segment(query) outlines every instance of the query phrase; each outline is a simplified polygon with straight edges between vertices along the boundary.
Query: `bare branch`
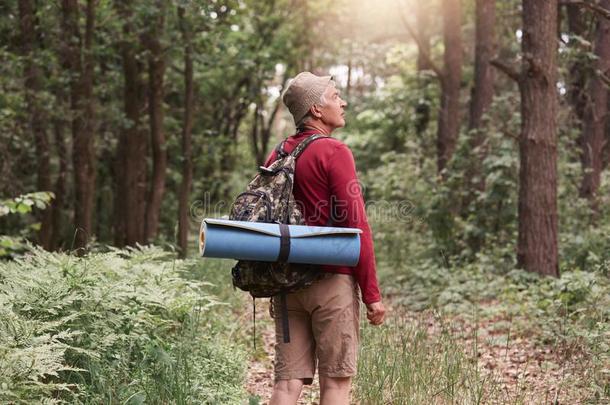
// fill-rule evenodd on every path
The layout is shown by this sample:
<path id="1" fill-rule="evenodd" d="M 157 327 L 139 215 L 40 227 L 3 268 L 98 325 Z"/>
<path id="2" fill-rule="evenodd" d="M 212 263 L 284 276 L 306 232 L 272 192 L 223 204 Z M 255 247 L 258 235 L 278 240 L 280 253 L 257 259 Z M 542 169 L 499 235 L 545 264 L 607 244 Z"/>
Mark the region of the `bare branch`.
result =
<path id="1" fill-rule="evenodd" d="M 596 70 L 596 72 L 595 72 L 598 78 L 609 88 L 610 88 L 610 77 L 600 70 Z"/>
<path id="2" fill-rule="evenodd" d="M 520 140 L 520 136 L 507 129 L 506 129 L 501 133 L 505 136 L 518 142 Z"/>
<path id="3" fill-rule="evenodd" d="M 411 25 L 404 14 L 403 8 L 398 5 L 399 13 L 402 21 L 405 27 L 409 34 L 415 41 L 419 51 L 430 67 L 434 71 L 438 78 L 442 81 L 444 80 L 444 72 L 435 64 L 431 58 L 430 54 L 426 50 L 422 43 L 421 39 L 417 33 Z"/>
<path id="4" fill-rule="evenodd" d="M 533 56 L 533 54 L 528 52 L 523 54 L 523 58 L 526 63 L 528 67 L 527 72 L 528 76 L 538 76 L 542 77 L 544 81 L 548 84 L 548 78 L 545 73 L 541 66 L 540 59 Z"/>
<path id="5" fill-rule="evenodd" d="M 521 80 L 519 72 L 512 67 L 502 61 L 501 61 L 497 59 L 492 59 L 491 61 L 490 59 L 490 64 L 495 67 L 499 70 L 501 71 L 516 82 L 519 83 Z"/>
<path id="6" fill-rule="evenodd" d="M 269 135 L 276 116 L 282 103 L 282 99 L 281 95 L 286 87 L 289 77 L 290 66 L 287 65 L 282 79 L 282 83 L 280 91 L 280 95 L 277 99 L 271 114 L 269 120 L 268 124 L 266 126 L 267 138 L 269 138 Z"/>
<path id="7" fill-rule="evenodd" d="M 610 19 L 610 10 L 607 9 L 592 1 L 582 0 L 562 0 L 558 3 L 561 5 L 568 5 L 581 6 L 590 10 L 597 13 L 604 18 Z"/>

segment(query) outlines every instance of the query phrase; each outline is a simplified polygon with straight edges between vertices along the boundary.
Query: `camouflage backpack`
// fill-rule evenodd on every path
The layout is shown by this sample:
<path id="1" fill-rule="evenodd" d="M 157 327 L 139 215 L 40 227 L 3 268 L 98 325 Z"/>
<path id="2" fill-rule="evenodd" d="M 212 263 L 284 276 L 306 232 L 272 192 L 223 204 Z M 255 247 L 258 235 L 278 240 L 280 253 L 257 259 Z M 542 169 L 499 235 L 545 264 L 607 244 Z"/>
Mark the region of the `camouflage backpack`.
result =
<path id="1" fill-rule="evenodd" d="M 322 135 L 311 135 L 303 141 L 289 154 L 284 151 L 283 147 L 285 140 L 276 147 L 277 158 L 269 167 L 260 166 L 260 172 L 249 184 L 246 191 L 238 195 L 232 206 L 229 219 L 234 220 L 256 222 L 279 223 L 282 236 L 280 253 L 277 262 L 238 261 L 232 271 L 233 286 L 249 292 L 254 298 L 271 297 L 295 291 L 310 285 L 320 277 L 319 266 L 302 264 L 292 264 L 286 263 L 289 253 L 288 224 L 303 225 L 304 221 L 300 210 L 296 203 L 292 193 L 296 161 L 311 142 L 326 137 Z"/>

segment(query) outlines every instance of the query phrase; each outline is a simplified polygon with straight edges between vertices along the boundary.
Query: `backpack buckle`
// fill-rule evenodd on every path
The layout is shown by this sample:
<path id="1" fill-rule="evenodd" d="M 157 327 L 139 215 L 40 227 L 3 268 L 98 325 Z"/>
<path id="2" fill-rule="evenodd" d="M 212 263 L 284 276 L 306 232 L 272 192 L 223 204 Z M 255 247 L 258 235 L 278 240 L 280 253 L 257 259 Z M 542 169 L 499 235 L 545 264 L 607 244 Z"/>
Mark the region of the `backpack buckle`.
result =
<path id="1" fill-rule="evenodd" d="M 264 175 L 271 175 L 275 174 L 275 170 L 268 168 L 264 166 L 259 166 L 259 172 Z"/>

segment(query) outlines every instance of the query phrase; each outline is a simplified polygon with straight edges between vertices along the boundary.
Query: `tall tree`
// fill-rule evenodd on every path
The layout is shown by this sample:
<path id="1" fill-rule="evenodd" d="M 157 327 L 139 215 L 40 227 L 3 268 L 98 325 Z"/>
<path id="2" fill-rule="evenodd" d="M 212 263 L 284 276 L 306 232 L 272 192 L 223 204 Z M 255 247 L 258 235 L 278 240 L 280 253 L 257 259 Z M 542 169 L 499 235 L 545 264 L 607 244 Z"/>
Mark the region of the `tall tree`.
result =
<path id="1" fill-rule="evenodd" d="M 53 128 L 55 144 L 59 165 L 54 187 L 55 198 L 52 205 L 53 210 L 52 229 L 52 235 L 50 241 L 49 249 L 54 250 L 61 247 L 62 239 L 62 232 L 64 213 L 63 213 L 66 203 L 67 178 L 69 174 L 68 149 L 66 143 L 64 131 L 65 126 L 63 118 L 56 117 L 53 121 Z M 56 97 L 58 105 L 62 108 L 65 104 L 65 95 L 63 90 L 58 90 Z"/>
<path id="2" fill-rule="evenodd" d="M 254 20 L 253 29 L 258 41 L 254 42 L 251 52 L 255 61 L 253 71 L 248 73 L 252 78 L 249 82 L 249 92 L 251 100 L 255 105 L 251 129 L 251 140 L 254 157 L 259 165 L 263 163 L 267 153 L 267 149 L 273 123 L 280 107 L 281 99 L 277 99 L 268 115 L 268 121 L 265 120 L 265 101 L 264 90 L 268 84 L 266 79 L 274 76 L 275 70 L 275 64 L 269 58 L 270 51 L 264 52 L 265 48 L 275 52 L 283 48 L 286 55 L 290 54 L 285 42 L 285 38 L 281 34 L 287 22 L 280 19 L 268 17 L 277 5 L 276 0 L 267 0 L 256 5 L 256 10 L 258 15 Z M 287 80 L 290 67 L 286 65 L 285 72 L 281 85 L 284 86 Z"/>
<path id="3" fill-rule="evenodd" d="M 605 171 L 610 163 L 610 119 L 606 119 L 606 141 L 602 155 L 602 169 Z M 610 98 L 609 96 L 608 105 L 608 109 L 610 112 Z"/>
<path id="4" fill-rule="evenodd" d="M 545 275 L 559 276 L 558 255 L 557 171 L 557 118 L 558 102 L 556 85 L 557 81 L 557 19 L 558 5 L 557 0 L 522 0 L 523 37 L 522 42 L 522 66 L 519 72 L 496 59 L 491 63 L 518 83 L 521 96 L 521 132 L 519 138 L 520 167 L 519 174 L 518 231 L 517 258 L 518 265 L 528 271 L 535 272 Z"/>
<path id="5" fill-rule="evenodd" d="M 492 103 L 494 88 L 494 71 L 490 63 L 495 53 L 495 37 L 496 11 L 495 0 L 476 0 L 475 19 L 475 50 L 474 73 L 474 83 L 471 91 L 471 95 L 468 127 L 471 132 L 470 145 L 471 150 L 476 151 L 476 158 L 472 160 L 466 177 L 470 182 L 474 178 L 479 179 L 472 185 L 477 189 L 482 191 L 485 187 L 485 178 L 482 172 L 482 163 L 486 156 L 487 152 L 485 145 L 486 138 L 485 133 L 482 129 L 482 119 Z M 472 198 L 472 190 L 469 190 L 470 198 Z"/>
<path id="6" fill-rule="evenodd" d="M 438 120 L 437 143 L 437 164 L 438 172 L 442 173 L 455 150 L 460 128 L 460 87 L 462 75 L 461 5 L 461 0 L 443 0 L 443 21 L 444 63 L 443 75 L 441 77 L 441 103 Z"/>
<path id="7" fill-rule="evenodd" d="M 25 88 L 25 99 L 27 104 L 28 118 L 28 126 L 34 138 L 37 160 L 37 181 L 36 186 L 38 191 L 53 191 L 50 169 L 50 151 L 48 135 L 46 130 L 47 120 L 47 115 L 39 97 L 42 90 L 42 72 L 38 62 L 36 61 L 37 53 L 40 47 L 38 41 L 40 35 L 36 13 L 36 3 L 32 0 L 19 0 L 19 18 L 22 53 L 24 57 L 24 67 L 23 72 Z M 52 249 L 52 233 L 53 207 L 49 207 L 41 212 L 41 226 L 38 237 L 40 245 L 47 249 Z"/>
<path id="8" fill-rule="evenodd" d="M 419 51 L 419 56 L 425 60 L 425 64 L 435 73 L 440 82 L 441 90 L 440 110 L 439 111 L 436 143 L 437 149 L 437 171 L 441 174 L 455 151 L 460 128 L 460 89 L 462 74 L 462 62 L 463 58 L 462 51 L 461 26 L 461 0 L 443 0 L 442 5 L 444 56 L 444 64 L 442 69 L 435 64 L 428 51 L 428 47 L 417 32 L 410 24 L 405 16 L 401 13 L 402 20 L 406 28 L 417 44 Z"/>
<path id="9" fill-rule="evenodd" d="M 74 223 L 76 230 L 74 247 L 78 249 L 84 247 L 92 231 L 92 218 L 94 202 L 96 174 L 95 165 L 95 128 L 94 124 L 95 102 L 93 91 L 94 59 L 92 50 L 95 18 L 95 0 L 87 0 L 85 10 L 85 26 L 84 39 L 81 33 L 79 4 L 77 0 L 62 0 L 62 26 L 64 46 L 64 61 L 70 72 L 70 94 L 73 168 L 74 182 Z"/>
<path id="10" fill-rule="evenodd" d="M 123 25 L 123 30 L 120 45 L 123 66 L 124 84 L 123 93 L 124 111 L 128 122 L 121 131 L 117 153 L 117 162 L 118 166 L 116 171 L 118 178 L 115 203 L 115 215 L 117 223 L 115 227 L 115 242 L 119 245 L 133 245 L 145 241 L 146 200 L 147 192 L 147 167 L 146 160 L 148 147 L 147 133 L 142 124 L 142 114 L 146 104 L 146 83 L 144 73 L 145 69 L 140 53 L 139 39 L 137 34 L 135 18 L 133 10 L 133 2 L 120 0 L 116 3 Z"/>
<path id="11" fill-rule="evenodd" d="M 418 53 L 416 64 L 416 69 L 420 74 L 431 69 L 430 61 L 431 43 L 430 16 L 429 3 L 418 1 L 415 5 L 416 33 L 420 46 Z M 430 103 L 428 99 L 421 98 L 416 106 L 416 119 L 415 128 L 418 135 L 422 136 L 428 126 L 430 118 Z M 427 76 L 423 76 L 419 78 L 419 84 L 424 97 L 427 96 L 425 89 L 430 80 Z"/>
<path id="12" fill-rule="evenodd" d="M 608 110 L 608 90 L 606 83 L 610 74 L 610 19 L 598 17 L 594 50 L 596 57 L 586 93 L 588 97 L 584 113 L 584 122 L 581 140 L 581 155 L 583 171 L 583 176 L 580 189 L 581 196 L 589 199 L 594 211 L 598 210 L 598 202 L 597 193 L 600 185 L 603 162 L 603 153 L 604 147 L 607 142 L 606 135 L 606 125 Z M 599 5 L 610 12 L 610 0 L 600 0 Z"/>
<path id="13" fill-rule="evenodd" d="M 474 84 L 472 88 L 469 122 L 469 129 L 476 131 L 473 141 L 473 146 L 476 147 L 482 144 L 484 140 L 482 131 L 479 131 L 482 125 L 482 117 L 488 109 L 491 104 L 493 96 L 494 72 L 490 64 L 495 52 L 495 36 L 496 14 L 495 0 L 476 0 L 475 21 L 475 43 Z"/>
<path id="14" fill-rule="evenodd" d="M 495 0 L 477 0 L 475 12 L 475 46 L 474 81 L 471 93 L 468 128 L 470 132 L 468 141 L 470 150 L 473 151 L 473 157 L 467 164 L 465 175 L 467 185 L 461 205 L 462 216 L 467 217 L 472 209 L 471 205 L 476 199 L 477 192 L 485 191 L 485 173 L 483 173 L 483 164 L 488 152 L 486 132 L 483 127 L 483 117 L 491 105 L 494 92 L 495 71 L 491 65 L 491 61 L 496 51 L 495 31 L 496 17 L 496 9 Z M 483 241 L 483 235 L 477 234 L 470 237 L 469 244 L 473 251 L 478 251 Z"/>
<path id="15" fill-rule="evenodd" d="M 180 249 L 180 256 L 184 258 L 188 252 L 189 210 L 189 201 L 192 184 L 193 171 L 192 152 L 192 134 L 194 111 L 193 56 L 192 34 L 190 26 L 186 22 L 184 7 L 178 7 L 179 28 L 181 32 L 184 49 L 184 93 L 182 135 L 182 155 L 183 160 L 182 171 L 182 181 L 180 186 L 179 203 L 178 238 L 178 245 Z"/>
<path id="16" fill-rule="evenodd" d="M 281 105 L 281 97 L 279 97 L 274 101 L 272 110 L 267 119 L 263 113 L 264 105 L 264 98 L 260 91 L 256 99 L 253 120 L 253 125 L 251 129 L 251 138 L 256 161 L 259 166 L 263 164 L 266 157 L 268 147 L 272 128 Z M 286 66 L 282 81 L 280 92 L 281 93 L 287 84 L 290 68 Z"/>
<path id="17" fill-rule="evenodd" d="M 430 9 L 428 3 L 419 1 L 414 4 L 415 10 L 416 26 L 415 30 L 418 37 L 418 43 L 420 47 L 418 51 L 416 66 L 417 70 L 421 72 L 422 71 L 431 69 L 429 56 L 431 51 L 431 42 L 430 35 L 431 37 L 430 22 Z"/>
<path id="18" fill-rule="evenodd" d="M 577 121 L 577 125 L 581 125 L 584 120 L 584 114 L 586 103 L 586 96 L 585 92 L 587 77 L 587 63 L 585 57 L 579 57 L 569 66 L 568 97 L 573 109 Z M 578 5 L 572 4 L 566 4 L 566 9 L 568 30 L 570 34 L 584 39 L 587 35 L 587 23 L 585 17 L 583 8 Z M 581 41 L 574 41 L 577 47 L 580 47 Z"/>
<path id="19" fill-rule="evenodd" d="M 154 15 L 149 29 L 143 35 L 144 42 L 149 52 L 148 69 L 149 86 L 148 91 L 148 104 L 153 166 L 151 184 L 148 192 L 145 227 L 145 240 L 149 241 L 158 235 L 159 217 L 162 199 L 165 191 L 165 185 L 167 166 L 166 140 L 163 126 L 164 122 L 164 78 L 166 66 L 164 50 L 161 41 L 165 24 L 165 0 L 156 0 Z"/>
<path id="20" fill-rule="evenodd" d="M 555 276 L 559 276 L 558 257 L 557 172 L 557 147 L 556 120 L 558 104 L 556 84 L 557 80 L 557 44 L 556 40 L 558 0 L 522 0 L 523 38 L 522 42 L 523 62 L 519 80 L 521 95 L 521 112 L 522 126 L 519 141 L 520 158 L 518 219 L 519 217 L 517 256 L 518 264 L 528 271 Z"/>

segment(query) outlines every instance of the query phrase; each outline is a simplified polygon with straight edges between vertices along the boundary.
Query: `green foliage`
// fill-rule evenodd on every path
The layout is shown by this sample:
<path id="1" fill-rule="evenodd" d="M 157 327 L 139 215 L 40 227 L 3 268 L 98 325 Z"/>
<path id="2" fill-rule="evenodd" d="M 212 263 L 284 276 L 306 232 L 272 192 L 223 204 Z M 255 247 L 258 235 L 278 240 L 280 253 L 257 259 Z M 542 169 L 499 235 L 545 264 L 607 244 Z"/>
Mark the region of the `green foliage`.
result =
<path id="1" fill-rule="evenodd" d="M 563 169 L 560 173 L 559 204 L 560 216 L 560 254 L 562 258 L 564 267 L 581 269 L 585 271 L 604 271 L 604 263 L 610 262 L 610 240 L 607 236 L 610 232 L 610 208 L 607 203 L 610 192 L 610 175 L 608 171 L 602 173 L 601 184 L 598 194 L 600 199 L 598 214 L 592 214 L 590 202 L 586 199 L 578 197 L 578 189 L 581 172 L 580 164 L 566 146 L 563 159 L 567 162 L 562 165 Z"/>
<path id="2" fill-rule="evenodd" d="M 355 100 L 349 106 L 345 141 L 349 144 L 358 160 L 358 166 L 361 171 L 366 172 L 380 166 L 384 161 L 384 154 L 390 151 L 405 155 L 421 164 L 435 153 L 434 144 L 435 116 L 433 112 L 438 106 L 438 89 L 433 80 L 427 73 L 414 73 L 407 68 L 404 72 L 400 70 L 385 79 L 385 83 L 382 88 L 371 94 Z M 407 55 L 407 51 L 402 47 L 398 46 L 388 51 L 385 62 L 389 69 L 398 70 Z M 417 128 L 420 117 L 418 112 L 424 105 L 429 114 L 427 130 L 419 134 Z"/>
<path id="3" fill-rule="evenodd" d="M 52 192 L 37 192 L 25 194 L 11 199 L 0 200 L 0 221 L 5 217 L 14 214 L 18 217 L 17 221 L 31 213 L 34 209 L 43 210 L 49 207 L 54 196 Z M 22 224 L 19 232 L 19 236 L 4 235 L 0 234 L 0 259 L 15 256 L 23 253 L 29 249 L 29 245 L 25 238 L 29 236 L 40 228 L 40 223 L 36 222 L 25 225 Z"/>
<path id="4" fill-rule="evenodd" d="M 193 200 L 207 198 L 213 203 L 231 198 L 235 182 L 251 177 L 244 172 L 257 168 L 252 155 L 251 137 L 255 104 L 259 105 L 261 116 L 267 127 L 284 79 L 292 75 L 306 62 L 313 63 L 330 55 L 323 45 L 328 21 L 336 17 L 337 4 L 328 0 L 297 2 L 285 0 L 222 0 L 210 2 L 133 0 L 129 2 L 96 2 L 90 53 L 92 57 L 95 134 L 96 180 L 91 235 L 104 244 L 115 242 L 116 186 L 118 149 L 122 132 L 135 124 L 126 118 L 125 106 L 137 100 L 125 100 L 125 69 L 122 52 L 127 44 L 133 51 L 138 66 L 133 66 L 142 85 L 139 97 L 146 100 L 148 89 L 148 65 L 150 53 L 146 43 L 151 35 L 159 41 L 166 63 L 163 94 L 163 129 L 168 157 L 166 186 L 160 213 L 159 243 L 174 242 L 178 194 L 184 160 L 180 134 L 184 128 L 185 68 L 186 43 L 182 28 L 188 32 L 192 47 L 194 95 L 194 116 L 192 132 L 193 180 L 192 190 Z M 73 113 L 70 92 L 71 74 L 64 61 L 67 39 L 62 30 L 62 8 L 51 2 L 34 3 L 36 40 L 31 52 L 25 49 L 20 32 L 18 1 L 9 1 L 1 6 L 0 31 L 7 40 L 0 45 L 0 88 L 0 175 L 7 180 L 0 185 L 0 199 L 36 190 L 39 179 L 36 167 L 44 156 L 49 156 L 49 183 L 60 186 L 62 228 L 53 230 L 53 240 L 69 250 L 74 232 L 72 224 L 75 192 L 69 154 Z M 37 150 L 24 84 L 24 71 L 30 61 L 39 68 L 38 89 L 33 93 L 40 106 L 40 117 L 35 117 L 44 130 L 46 151 Z M 149 145 L 142 152 L 140 158 L 146 159 L 148 174 L 141 186 L 150 187 L 152 155 Z M 18 220 L 3 223 L 3 233 L 17 234 L 22 225 Z M 147 108 L 142 108 L 139 123 L 142 133 L 149 131 L 150 123 Z M 77 30 L 84 36 L 86 20 L 82 8 L 79 13 Z M 163 30 L 150 30 L 158 24 L 150 24 L 160 12 L 164 17 Z M 270 141 L 260 147 L 270 149 L 277 135 L 274 124 Z M 308 50 L 314 43 L 320 50 L 320 56 L 313 57 Z M 184 12 L 184 19 L 179 18 L 178 7 Z"/>
<path id="5" fill-rule="evenodd" d="M 28 249 L 28 245 L 26 241 L 21 238 L 3 235 L 0 235 L 0 258 L 11 257 L 15 255 L 21 254 Z"/>
<path id="6" fill-rule="evenodd" d="M 33 208 L 43 209 L 47 208 L 54 197 L 53 192 L 37 192 L 33 193 L 30 193 L 11 199 L 0 200 L 0 217 L 13 213 L 22 214 L 26 214 L 31 212 Z"/>
<path id="7" fill-rule="evenodd" d="M 98 253 L 82 258 L 36 250 L 33 254 L 0 265 L 0 370 L 0 401 L 94 403 L 239 403 L 243 398 L 244 352 L 227 337 L 231 326 L 219 320 L 224 312 L 223 305 L 208 292 L 212 286 L 204 281 L 197 281 L 189 274 L 202 270 L 198 263 L 171 260 L 169 254 L 154 248 L 143 248 L 132 250 L 112 250 L 107 253 Z"/>

